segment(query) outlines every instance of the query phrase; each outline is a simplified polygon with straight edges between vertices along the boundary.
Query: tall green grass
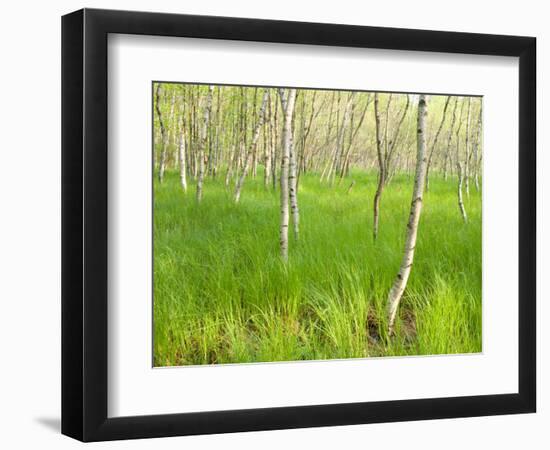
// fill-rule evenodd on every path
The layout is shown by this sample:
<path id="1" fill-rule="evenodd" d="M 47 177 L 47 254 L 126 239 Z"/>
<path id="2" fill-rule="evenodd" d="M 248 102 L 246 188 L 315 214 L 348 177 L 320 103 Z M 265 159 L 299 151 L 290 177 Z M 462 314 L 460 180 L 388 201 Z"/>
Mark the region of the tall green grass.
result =
<path id="1" fill-rule="evenodd" d="M 387 339 L 386 298 L 400 265 L 411 198 L 413 179 L 399 174 L 385 190 L 382 198 L 379 237 L 375 244 L 372 238 L 372 203 L 376 180 L 375 173 L 355 172 L 334 188 L 319 182 L 319 175 L 301 175 L 299 190 L 301 233 L 297 242 L 290 233 L 288 265 L 280 261 L 278 244 L 279 220 L 279 192 L 264 188 L 262 175 L 246 179 L 240 203 L 236 205 L 221 179 L 206 181 L 203 200 L 199 206 L 195 198 L 195 187 L 192 183 L 187 194 L 183 193 L 176 173 L 167 173 L 164 184 L 154 184 L 154 365 L 159 366 L 347 358 L 394 355 L 420 355 L 481 352 L 481 194 L 474 190 L 464 199 L 470 222 L 464 225 L 458 209 L 455 180 L 445 181 L 434 174 L 425 195 L 413 270 L 400 307 L 395 336 Z M 356 183 L 350 193 L 346 193 L 352 177 Z"/>

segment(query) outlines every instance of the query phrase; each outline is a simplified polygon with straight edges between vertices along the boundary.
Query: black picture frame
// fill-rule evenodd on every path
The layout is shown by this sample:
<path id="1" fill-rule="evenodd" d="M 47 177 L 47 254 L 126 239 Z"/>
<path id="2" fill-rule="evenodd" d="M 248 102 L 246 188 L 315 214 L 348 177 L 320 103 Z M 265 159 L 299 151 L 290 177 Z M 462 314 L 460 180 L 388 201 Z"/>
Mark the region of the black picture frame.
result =
<path id="1" fill-rule="evenodd" d="M 252 19 L 84 9 L 62 17 L 62 433 L 83 441 L 92 441 L 342 425 L 536 412 L 536 90 L 536 38 L 528 37 L 431 31 Z M 506 394 L 270 408 L 107 418 L 108 385 L 107 376 L 107 239 L 108 235 L 107 218 L 107 36 L 111 33 L 284 43 L 488 55 L 514 56 L 519 58 L 519 287 L 518 296 L 519 318 L 519 392 Z"/>

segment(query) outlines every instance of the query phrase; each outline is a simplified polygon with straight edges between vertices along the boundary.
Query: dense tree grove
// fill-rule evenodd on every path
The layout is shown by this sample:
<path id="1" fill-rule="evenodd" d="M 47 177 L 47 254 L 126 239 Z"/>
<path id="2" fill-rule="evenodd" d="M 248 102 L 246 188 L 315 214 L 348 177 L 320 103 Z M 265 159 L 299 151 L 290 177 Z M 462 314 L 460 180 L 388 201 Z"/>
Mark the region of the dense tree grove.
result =
<path id="1" fill-rule="evenodd" d="M 439 175 L 446 180 L 450 177 L 456 181 L 456 214 L 468 222 L 468 211 L 463 198 L 469 196 L 471 187 L 480 190 L 482 174 L 482 98 L 452 96 L 251 87 L 156 83 L 153 87 L 154 135 L 154 165 L 157 182 L 163 184 L 166 170 L 179 172 L 183 200 L 194 201 L 185 193 L 193 187 L 197 203 L 207 196 L 209 180 L 221 178 L 230 194 L 228 200 L 237 203 L 247 195 L 247 180 L 260 176 L 265 190 L 280 190 L 280 209 L 279 240 L 280 254 L 285 262 L 292 252 L 292 242 L 297 241 L 300 234 L 300 176 L 315 176 L 328 188 L 350 192 L 358 182 L 354 175 L 355 171 L 367 172 L 377 179 L 376 188 L 365 201 L 365 208 L 373 208 L 372 223 L 365 223 L 365 229 L 372 235 L 374 244 L 383 230 L 384 191 L 397 174 L 409 176 L 413 192 L 409 221 L 403 224 L 406 242 L 402 263 L 387 301 L 390 332 L 393 326 L 397 308 L 411 269 L 424 192 L 430 189 L 430 176 Z M 288 227 L 292 227 L 293 240 L 289 243 Z"/>
<path id="2" fill-rule="evenodd" d="M 155 128 L 155 168 L 161 182 L 166 168 L 185 169 L 185 177 L 198 180 L 204 163 L 204 178 L 225 176 L 227 186 L 239 187 L 239 195 L 246 176 L 257 177 L 258 165 L 264 168 L 265 184 L 277 189 L 282 151 L 281 142 L 285 112 L 281 106 L 278 89 L 158 83 L 154 86 Z M 415 169 L 416 148 L 415 137 L 417 94 L 354 92 L 297 89 L 295 106 L 292 118 L 292 148 L 295 155 L 297 181 L 302 173 L 313 172 L 330 185 L 340 184 L 353 168 L 378 171 L 381 182 L 378 190 L 382 190 L 397 172 L 413 173 Z M 455 176 L 461 172 L 466 193 L 472 180 L 475 189 L 479 189 L 482 153 L 481 132 L 481 98 L 463 97 L 430 96 L 430 113 L 427 120 L 429 159 L 429 170 Z"/>

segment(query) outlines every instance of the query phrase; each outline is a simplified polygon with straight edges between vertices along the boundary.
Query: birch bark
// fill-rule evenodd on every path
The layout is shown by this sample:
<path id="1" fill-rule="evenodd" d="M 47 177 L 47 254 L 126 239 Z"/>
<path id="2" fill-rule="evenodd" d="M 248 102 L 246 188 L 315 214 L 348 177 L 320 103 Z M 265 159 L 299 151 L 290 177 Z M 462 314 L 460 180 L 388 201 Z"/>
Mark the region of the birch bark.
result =
<path id="1" fill-rule="evenodd" d="M 202 201 L 203 184 L 205 169 L 205 150 L 211 109 L 213 92 L 214 86 L 209 86 L 209 87 L 205 105 L 200 139 L 198 161 L 198 172 L 196 196 L 198 202 Z"/>
<path id="2" fill-rule="evenodd" d="M 186 169 L 186 148 L 185 129 L 185 125 L 182 112 L 180 116 L 179 123 L 180 121 L 179 130 L 180 130 L 178 140 L 178 151 L 179 167 L 180 183 L 184 192 L 188 191 L 187 190 Z"/>
<path id="3" fill-rule="evenodd" d="M 471 96 L 468 99 L 468 106 L 467 115 L 466 130 L 465 145 L 464 180 L 465 190 L 467 197 L 469 197 L 470 191 L 469 187 L 470 169 L 470 147 L 471 143 L 470 136 L 470 130 L 471 108 Z"/>
<path id="4" fill-rule="evenodd" d="M 464 101 L 463 100 L 461 107 L 459 122 L 456 133 L 456 160 L 458 181 L 457 186 L 457 192 L 458 204 L 460 212 L 464 222 L 466 223 L 468 220 L 467 214 L 464 206 L 463 199 L 462 189 L 463 185 L 463 168 L 460 159 L 460 131 L 462 123 L 462 117 L 464 105 Z"/>
<path id="5" fill-rule="evenodd" d="M 397 310 L 408 280 L 413 265 L 415 249 L 422 204 L 427 166 L 426 133 L 427 99 L 425 95 L 420 95 L 418 105 L 417 128 L 417 152 L 415 176 L 411 206 L 407 227 L 407 231 L 404 252 L 399 272 L 389 293 L 388 300 L 388 317 L 389 335 L 393 334 Z"/>
<path id="6" fill-rule="evenodd" d="M 294 236 L 297 241 L 299 234 L 299 210 L 297 194 L 297 171 L 296 150 L 294 144 L 292 128 L 290 134 L 289 159 L 289 187 L 290 205 L 292 217 Z M 292 127 L 292 121 L 290 126 Z"/>
<path id="7" fill-rule="evenodd" d="M 279 93 L 281 101 L 282 108 L 284 115 L 284 120 L 282 142 L 281 167 L 280 181 L 281 189 L 280 197 L 281 201 L 280 240 L 280 248 L 281 256 L 284 261 L 288 261 L 288 238 L 289 216 L 289 170 L 290 148 L 292 144 L 292 115 L 294 108 L 296 93 L 296 89 L 290 89 L 286 95 L 284 89 L 279 89 Z"/>
<path id="8" fill-rule="evenodd" d="M 437 145 L 438 139 L 443 127 L 446 118 L 446 114 L 451 97 L 448 96 L 445 103 L 441 121 L 438 128 L 429 152 L 428 163 L 426 173 L 426 191 L 430 190 L 429 189 L 429 173 L 434 152 Z"/>
<path id="9" fill-rule="evenodd" d="M 455 98 L 455 101 L 452 114 L 452 118 L 451 123 L 448 134 L 447 141 L 446 150 L 444 158 L 444 179 L 446 182 L 448 175 L 448 160 L 450 159 L 451 151 L 452 135 L 456 120 L 456 114 L 458 102 L 458 98 Z"/>
<path id="10" fill-rule="evenodd" d="M 155 94 L 156 98 L 156 111 L 159 119 L 159 123 L 161 138 L 161 145 L 159 157 L 159 169 L 158 176 L 159 182 L 163 183 L 164 177 L 164 170 L 166 157 L 167 135 L 162 113 L 160 106 L 160 99 L 161 85 L 159 82 L 157 85 Z"/>
<path id="11" fill-rule="evenodd" d="M 482 129 L 482 106 L 480 102 L 479 116 L 477 124 L 476 137 L 474 145 L 474 152 L 473 156 L 474 160 L 474 183 L 476 191 L 479 191 L 479 153 L 481 141 Z"/>
<path id="12" fill-rule="evenodd" d="M 242 171 L 236 185 L 234 197 L 235 202 L 238 203 L 240 199 L 243 184 L 251 164 L 256 154 L 256 149 L 260 134 L 265 118 L 265 113 L 267 102 L 269 95 L 269 90 L 265 89 L 259 114 L 248 152 L 246 156 Z"/>
<path id="13" fill-rule="evenodd" d="M 379 219 L 380 201 L 385 182 L 385 168 L 382 145 L 381 124 L 379 106 L 379 94 L 375 93 L 374 103 L 375 121 L 376 142 L 377 154 L 377 159 L 379 167 L 377 190 L 374 197 L 373 212 L 373 239 L 376 240 L 378 235 Z"/>

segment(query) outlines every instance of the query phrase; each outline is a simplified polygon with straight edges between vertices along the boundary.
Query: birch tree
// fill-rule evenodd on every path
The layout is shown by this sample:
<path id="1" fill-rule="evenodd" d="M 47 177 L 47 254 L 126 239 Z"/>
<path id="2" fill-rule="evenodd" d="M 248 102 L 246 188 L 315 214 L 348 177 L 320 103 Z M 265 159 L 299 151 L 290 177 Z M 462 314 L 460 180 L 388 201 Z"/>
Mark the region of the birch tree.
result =
<path id="1" fill-rule="evenodd" d="M 447 180 L 448 174 L 447 168 L 448 166 L 448 160 L 451 159 L 451 153 L 452 135 L 454 128 L 456 120 L 456 115 L 458 103 L 458 98 L 455 98 L 455 100 L 452 114 L 452 118 L 450 126 L 447 137 L 447 142 L 443 165 L 444 174 L 443 175 L 445 181 Z"/>
<path id="2" fill-rule="evenodd" d="M 378 175 L 378 182 L 373 204 L 373 239 L 377 240 L 379 226 L 380 204 L 383 191 L 385 186 L 387 185 L 390 166 L 399 136 L 402 124 L 406 116 L 410 100 L 408 95 L 406 95 L 406 104 L 399 115 L 399 119 L 392 138 L 388 140 L 388 133 L 389 111 L 392 99 L 392 94 L 389 95 L 387 105 L 384 132 L 383 137 L 381 131 L 381 125 L 379 99 L 379 94 L 375 93 L 374 107 L 375 113 L 376 146 L 377 150 L 377 159 L 379 168 Z"/>
<path id="3" fill-rule="evenodd" d="M 464 177 L 465 191 L 468 198 L 470 193 L 469 187 L 470 167 L 470 142 L 471 144 L 470 135 L 470 130 L 471 108 L 471 97 L 469 97 L 468 100 L 467 118 L 466 125 L 465 150 L 464 173 Z"/>
<path id="4" fill-rule="evenodd" d="M 345 133 L 348 126 L 350 120 L 350 116 L 354 98 L 356 94 L 355 92 L 351 92 L 348 97 L 346 104 L 342 121 L 341 125 L 338 132 L 337 137 L 336 143 L 334 149 L 334 158 L 329 170 L 328 179 L 330 179 L 331 184 L 333 186 L 336 175 L 340 168 L 340 163 L 343 151 Z"/>
<path id="5" fill-rule="evenodd" d="M 444 107 L 441 120 L 433 141 L 429 152 L 428 163 L 426 173 L 426 191 L 430 190 L 429 189 L 429 173 L 431 166 L 433 155 L 441 132 L 446 118 L 446 114 L 451 97 L 447 96 Z"/>
<path id="6" fill-rule="evenodd" d="M 420 95 L 418 104 L 417 123 L 417 151 L 415 177 L 410 212 L 407 227 L 405 244 L 401 266 L 388 296 L 388 319 L 389 335 L 393 335 L 396 316 L 399 304 L 408 282 L 414 259 L 415 249 L 421 212 L 427 167 L 428 157 L 426 149 L 426 131 L 427 99 L 425 95 Z"/>
<path id="7" fill-rule="evenodd" d="M 297 240 L 299 236 L 299 210 L 297 192 L 297 168 L 296 153 L 294 143 L 292 129 L 290 135 L 289 158 L 289 190 L 290 204 L 292 217 L 294 236 Z M 291 128 L 292 126 L 292 120 L 291 122 Z"/>
<path id="8" fill-rule="evenodd" d="M 464 105 L 464 99 L 462 102 L 459 121 L 456 133 L 456 161 L 458 182 L 457 187 L 457 196 L 459 209 L 464 222 L 466 223 L 468 220 L 466 211 L 464 206 L 463 199 L 462 189 L 463 185 L 463 167 L 460 160 L 460 131 L 462 123 L 462 117 Z"/>
<path id="9" fill-rule="evenodd" d="M 279 94 L 281 102 L 284 118 L 282 141 L 281 168 L 280 179 L 280 201 L 281 205 L 280 226 L 280 248 L 281 256 L 284 261 L 288 261 L 288 238 L 289 216 L 289 170 L 290 148 L 292 144 L 292 118 L 296 96 L 296 89 L 290 89 L 286 94 L 284 89 L 279 89 Z"/>
<path id="10" fill-rule="evenodd" d="M 474 184 L 476 191 L 479 191 L 479 155 L 478 157 L 481 142 L 482 128 L 482 105 L 480 100 L 480 105 L 477 125 L 475 141 L 474 142 L 473 156 L 474 160 L 474 169 L 473 167 L 474 175 Z"/>
<path id="11" fill-rule="evenodd" d="M 205 151 L 207 140 L 207 136 L 210 116 L 214 86 L 209 86 L 203 114 L 203 121 L 201 129 L 201 133 L 199 146 L 198 163 L 198 172 L 196 196 L 198 203 L 202 200 L 203 183 L 205 170 Z"/>
<path id="12" fill-rule="evenodd" d="M 179 121 L 180 125 L 179 125 L 178 148 L 179 171 L 180 179 L 180 183 L 183 190 L 185 192 L 187 191 L 186 166 L 186 149 L 185 130 L 185 126 L 183 117 L 183 113 L 181 113 Z"/>
<path id="13" fill-rule="evenodd" d="M 243 185 L 251 164 L 255 155 L 258 141 L 265 118 L 265 113 L 267 102 L 269 95 L 269 90 L 265 88 L 264 92 L 258 118 L 255 127 L 254 133 L 245 160 L 241 175 L 238 180 L 235 189 L 234 199 L 237 204 L 240 199 L 242 187 Z"/>
<path id="14" fill-rule="evenodd" d="M 159 182 L 163 183 L 164 177 L 166 155 L 167 139 L 167 134 L 160 105 L 161 84 L 159 82 L 156 87 L 155 98 L 156 110 L 159 121 L 159 125 L 161 138 L 159 160 L 159 169 L 158 176 Z"/>
<path id="15" fill-rule="evenodd" d="M 273 151 L 272 147 L 274 144 L 273 128 L 271 100 L 271 96 L 269 90 L 268 91 L 267 116 L 269 117 L 268 126 L 264 128 L 265 132 L 264 137 L 264 147 L 265 145 L 264 154 L 264 187 L 266 188 L 270 185 L 272 166 L 272 157 Z"/>
<path id="16" fill-rule="evenodd" d="M 377 150 L 377 157 L 379 168 L 377 189 L 374 197 L 373 212 L 373 239 L 376 240 L 378 234 L 379 218 L 380 201 L 385 182 L 385 166 L 382 151 L 382 144 L 381 125 L 379 105 L 379 94 L 375 93 L 374 105 L 375 119 L 376 146 Z"/>

